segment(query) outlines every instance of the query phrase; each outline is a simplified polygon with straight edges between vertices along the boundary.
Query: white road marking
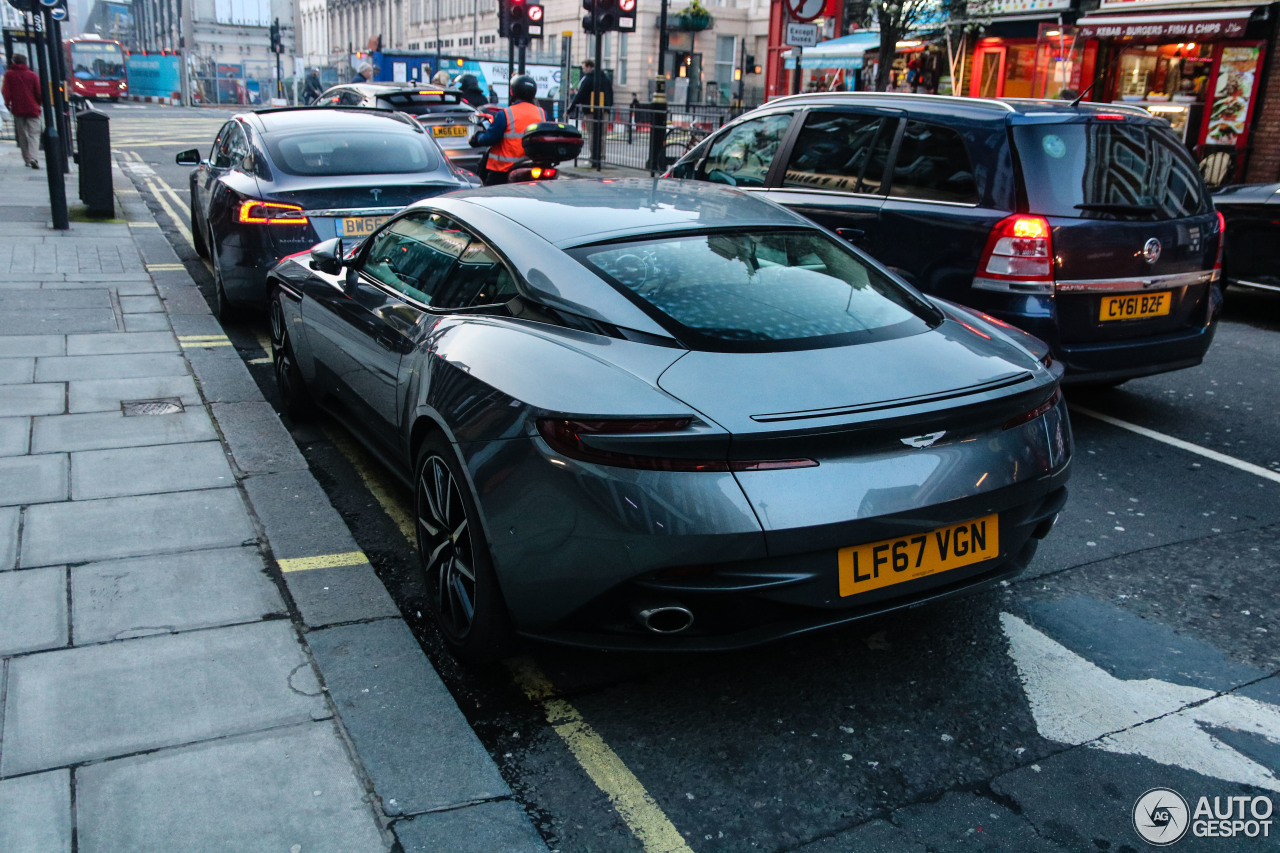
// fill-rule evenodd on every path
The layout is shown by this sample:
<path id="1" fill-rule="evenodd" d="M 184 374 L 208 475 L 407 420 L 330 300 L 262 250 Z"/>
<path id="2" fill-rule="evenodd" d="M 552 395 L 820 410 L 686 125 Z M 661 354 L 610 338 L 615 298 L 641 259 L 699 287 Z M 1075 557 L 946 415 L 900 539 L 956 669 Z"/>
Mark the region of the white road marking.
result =
<path id="1" fill-rule="evenodd" d="M 1073 411 L 1180 449 L 1280 484 L 1280 473 L 1174 437 L 1071 403 L 1069 408 Z"/>
<path id="2" fill-rule="evenodd" d="M 1001 622 L 1041 737 L 1072 745 L 1085 745 L 1110 752 L 1138 756 L 1219 779 L 1280 791 L 1280 780 L 1270 770 L 1238 752 L 1203 729 L 1201 724 L 1258 734 L 1280 745 L 1280 707 L 1247 698 L 1153 679 L 1125 680 L 1116 678 L 1009 613 L 1001 613 Z"/>

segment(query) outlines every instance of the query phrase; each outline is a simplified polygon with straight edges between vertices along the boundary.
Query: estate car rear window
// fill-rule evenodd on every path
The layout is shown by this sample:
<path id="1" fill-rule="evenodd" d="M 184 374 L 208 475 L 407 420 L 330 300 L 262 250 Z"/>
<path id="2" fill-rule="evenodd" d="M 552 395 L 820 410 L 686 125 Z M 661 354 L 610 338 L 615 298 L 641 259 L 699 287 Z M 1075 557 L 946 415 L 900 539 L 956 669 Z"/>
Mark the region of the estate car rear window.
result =
<path id="1" fill-rule="evenodd" d="M 568 251 L 577 259 L 636 302 L 688 347 L 720 351 L 770 351 L 811 348 L 901 337 L 928 330 L 929 308 L 827 235 L 809 230 L 741 231 L 663 237 L 649 240 L 582 247 Z"/>
<path id="2" fill-rule="evenodd" d="M 1016 126 L 1013 132 L 1027 190 L 1031 212 L 1049 216 L 1083 218 L 1136 217 L 1142 219 L 1171 219 L 1207 212 L 1206 194 L 1195 163 L 1174 135 L 1160 127 L 1123 120 L 1096 120 L 1085 123 Z"/>
<path id="3" fill-rule="evenodd" d="M 474 111 L 467 105 L 460 102 L 460 94 L 449 92 L 423 91 L 419 92 L 401 92 L 377 96 L 378 106 L 397 110 L 413 115 L 419 115 L 435 113 L 455 113 L 461 115 L 467 115 Z"/>
<path id="4" fill-rule="evenodd" d="M 406 132 L 368 131 L 334 128 L 326 132 L 318 132 L 314 129 L 293 133 L 275 133 L 266 135 L 265 140 L 274 164 L 286 173 L 302 176 L 321 176 L 375 174 L 403 174 L 428 171 L 440 168 L 439 158 L 424 135 Z"/>

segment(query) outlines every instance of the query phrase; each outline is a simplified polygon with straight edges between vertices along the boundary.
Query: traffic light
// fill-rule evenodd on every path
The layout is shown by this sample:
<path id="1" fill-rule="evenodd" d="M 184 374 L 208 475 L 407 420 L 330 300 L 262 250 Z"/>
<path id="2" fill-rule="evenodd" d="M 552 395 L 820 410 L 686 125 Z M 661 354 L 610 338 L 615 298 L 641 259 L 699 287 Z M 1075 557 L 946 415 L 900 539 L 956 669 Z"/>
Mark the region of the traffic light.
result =
<path id="1" fill-rule="evenodd" d="M 272 53 L 281 54 L 283 49 L 279 19 L 275 18 L 273 22 L 270 26 L 270 49 Z"/>
<path id="2" fill-rule="evenodd" d="M 617 29 L 618 21 L 618 0 L 583 0 L 583 7 L 588 13 L 583 19 L 583 27 L 585 32 L 593 34 L 600 34 Z"/>
<path id="3" fill-rule="evenodd" d="M 505 38 L 509 37 L 510 28 L 509 27 L 509 9 L 508 0 L 497 0 L 498 4 L 498 14 L 499 18 L 498 27 L 498 33 L 499 37 Z"/>
<path id="4" fill-rule="evenodd" d="M 507 36 L 514 44 L 527 44 L 529 38 L 528 21 L 528 5 L 526 0 L 506 0 L 508 7 L 508 32 Z"/>

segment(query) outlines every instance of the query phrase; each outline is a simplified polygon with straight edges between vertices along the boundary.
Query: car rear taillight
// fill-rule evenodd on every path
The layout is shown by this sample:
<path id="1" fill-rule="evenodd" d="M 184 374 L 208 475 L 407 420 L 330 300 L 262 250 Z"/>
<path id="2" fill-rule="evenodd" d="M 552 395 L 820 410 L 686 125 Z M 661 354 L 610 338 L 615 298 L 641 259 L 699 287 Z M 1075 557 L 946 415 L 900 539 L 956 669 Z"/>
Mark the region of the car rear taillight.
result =
<path id="1" fill-rule="evenodd" d="M 1058 404 L 1062 398 L 1061 388 L 1057 388 L 1049 399 L 1036 407 L 1010 420 L 1004 424 L 1003 429 L 1012 429 L 1032 421 L 1046 414 Z"/>
<path id="2" fill-rule="evenodd" d="M 513 183 L 542 180 L 551 180 L 555 179 L 558 173 L 556 169 L 552 167 L 538 167 L 524 167 L 510 170 L 509 181 Z"/>
<path id="3" fill-rule="evenodd" d="M 974 280 L 974 288 L 1020 293 L 1052 293 L 1054 279 L 1051 231 L 1048 221 L 1043 217 L 1024 214 L 1015 214 L 1004 219 L 995 225 L 989 237 Z"/>
<path id="4" fill-rule="evenodd" d="M 598 435 L 637 435 L 680 432 L 691 425 L 691 418 L 616 419 L 618 420 L 541 419 L 537 424 L 538 432 L 553 450 L 573 459 L 616 467 L 675 472 L 741 472 L 816 467 L 817 461 L 810 459 L 749 460 L 713 460 L 632 454 L 594 447 L 586 443 L 583 436 Z"/>
<path id="5" fill-rule="evenodd" d="M 1216 211 L 1216 215 L 1218 222 L 1218 243 L 1214 267 L 1212 280 L 1217 281 L 1221 280 L 1223 273 L 1223 264 L 1225 244 L 1225 233 L 1226 225 L 1224 216 L 1220 211 Z"/>
<path id="6" fill-rule="evenodd" d="M 1118 121 L 1122 121 L 1126 118 L 1123 114 L 1107 113 L 1099 113 L 1094 116 L 1094 118 L 1102 120 Z"/>
<path id="7" fill-rule="evenodd" d="M 299 225 L 306 224 L 308 220 L 300 206 L 287 204 L 266 202 L 254 200 L 246 200 L 239 205 L 238 222 L 248 224 L 285 225 Z"/>

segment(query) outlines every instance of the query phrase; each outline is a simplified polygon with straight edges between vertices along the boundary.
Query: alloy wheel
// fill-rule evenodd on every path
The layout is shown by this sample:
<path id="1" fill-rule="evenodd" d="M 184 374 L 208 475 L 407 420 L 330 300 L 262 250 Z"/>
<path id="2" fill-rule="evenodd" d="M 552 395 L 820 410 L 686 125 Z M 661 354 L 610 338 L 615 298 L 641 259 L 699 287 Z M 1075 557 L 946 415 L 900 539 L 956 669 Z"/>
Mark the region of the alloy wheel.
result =
<path id="1" fill-rule="evenodd" d="M 462 641 L 470 633 L 475 620 L 476 574 L 469 519 L 458 484 L 443 459 L 433 453 L 420 466 L 415 490 L 418 537 L 427 584 L 427 595 L 441 628 L 455 641 Z"/>

